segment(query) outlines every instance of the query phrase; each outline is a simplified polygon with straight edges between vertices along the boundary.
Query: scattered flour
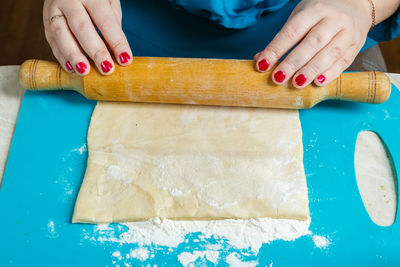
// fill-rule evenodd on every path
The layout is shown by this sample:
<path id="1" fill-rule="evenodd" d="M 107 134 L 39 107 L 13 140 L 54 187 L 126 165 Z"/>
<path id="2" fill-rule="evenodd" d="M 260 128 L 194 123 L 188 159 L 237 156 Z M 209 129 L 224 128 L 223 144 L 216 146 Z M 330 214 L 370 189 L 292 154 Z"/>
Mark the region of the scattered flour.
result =
<path id="1" fill-rule="evenodd" d="M 222 239 L 226 239 L 229 244 L 238 249 L 245 249 L 250 248 L 254 253 L 258 252 L 263 243 L 269 243 L 274 240 L 282 240 L 291 241 L 305 235 L 310 235 L 309 227 L 310 221 L 303 221 L 280 219 L 273 219 L 265 218 L 245 220 L 234 220 L 230 219 L 226 220 L 206 221 L 176 221 L 165 219 L 156 218 L 141 222 L 127 223 L 121 223 L 126 226 L 127 230 L 118 235 L 98 235 L 94 240 L 102 242 L 117 242 L 121 244 L 128 243 L 137 243 L 149 245 L 153 244 L 163 246 L 172 247 L 176 247 L 185 241 L 185 235 L 200 232 L 203 239 L 213 237 Z M 104 225 L 99 225 L 96 230 L 100 229 L 106 229 Z"/>
<path id="2" fill-rule="evenodd" d="M 243 262 L 239 259 L 237 254 L 235 253 L 230 253 L 226 258 L 226 262 L 229 266 L 234 267 L 253 267 L 257 265 L 259 263 L 256 261 L 247 261 Z"/>
<path id="3" fill-rule="evenodd" d="M 131 250 L 131 251 L 129 255 L 130 257 L 138 259 L 142 261 L 144 261 L 148 259 L 149 257 L 149 251 L 145 248 L 137 248 L 139 249 Z"/>
<path id="4" fill-rule="evenodd" d="M 48 232 L 48 236 L 51 238 L 57 238 L 59 236 L 55 229 L 55 225 L 54 220 L 53 222 L 52 220 L 48 222 L 47 226 Z"/>
<path id="5" fill-rule="evenodd" d="M 85 142 L 81 147 L 70 150 L 73 152 L 77 152 L 81 155 L 84 154 L 82 153 L 87 151 L 87 145 Z"/>
<path id="6" fill-rule="evenodd" d="M 70 190 L 66 190 L 65 193 L 68 195 L 72 195 L 73 191 L 73 189 L 68 189 Z"/>
<path id="7" fill-rule="evenodd" d="M 323 236 L 315 235 L 311 237 L 313 238 L 312 239 L 316 247 L 321 248 L 321 249 L 325 248 L 330 245 L 331 241 L 327 238 Z"/>
<path id="8" fill-rule="evenodd" d="M 122 258 L 120 251 L 116 251 L 112 253 L 112 256 L 118 258 L 120 261 Z"/>
<path id="9" fill-rule="evenodd" d="M 112 254 L 114 266 L 135 266 L 133 260 L 144 262 L 153 258 L 162 251 L 171 260 L 177 260 L 184 266 L 206 265 L 210 264 L 217 265 L 223 262 L 233 267 L 250 266 L 256 266 L 260 263 L 254 258 L 263 244 L 278 240 L 293 241 L 303 236 L 311 238 L 317 248 L 324 249 L 332 243 L 328 238 L 320 235 L 313 235 L 309 230 L 310 220 L 304 221 L 265 218 L 245 220 L 236 220 L 192 221 L 177 221 L 161 218 L 155 218 L 146 221 L 116 224 L 100 224 L 95 227 L 93 233 L 83 232 L 83 238 L 94 242 L 110 242 L 117 243 L 120 248 Z M 194 251 L 181 248 L 189 246 L 190 242 L 200 244 Z M 129 248 L 123 244 L 137 244 L 137 248 Z M 48 223 L 49 230 L 55 224 Z M 273 265 L 271 260 L 269 267 Z"/>
<path id="10" fill-rule="evenodd" d="M 186 266 L 193 265 L 198 258 L 206 259 L 212 263 L 214 264 L 218 264 L 219 252 L 215 251 L 193 251 L 193 253 L 185 252 L 183 252 L 177 256 L 180 263 L 184 266 Z"/>
<path id="11" fill-rule="evenodd" d="M 99 231 L 112 230 L 109 225 L 110 224 L 98 224 L 96 227 L 95 231 Z"/>
<path id="12" fill-rule="evenodd" d="M 47 226 L 48 226 L 48 231 L 51 233 L 55 233 L 54 222 L 52 221 L 50 221 Z"/>

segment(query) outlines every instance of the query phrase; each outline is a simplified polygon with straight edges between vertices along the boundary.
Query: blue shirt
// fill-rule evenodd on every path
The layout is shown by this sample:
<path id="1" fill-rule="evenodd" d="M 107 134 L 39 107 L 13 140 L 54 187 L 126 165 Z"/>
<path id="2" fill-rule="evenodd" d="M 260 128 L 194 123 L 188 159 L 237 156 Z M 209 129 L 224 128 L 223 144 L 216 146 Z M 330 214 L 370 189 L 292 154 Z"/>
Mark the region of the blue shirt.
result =
<path id="1" fill-rule="evenodd" d="M 169 0 L 173 5 L 180 6 L 191 13 L 206 16 L 211 20 L 228 28 L 241 29 L 245 28 L 254 24 L 261 14 L 265 12 L 272 12 L 281 8 L 289 2 L 289 0 Z"/>
<path id="2" fill-rule="evenodd" d="M 300 0 L 168 0 L 121 0 L 123 11 L 123 29 L 132 47 L 134 54 L 138 56 L 161 56 L 223 58 L 251 59 L 254 54 L 262 50 L 274 37 L 280 30 Z M 397 11 L 393 16 L 378 25 L 371 31 L 363 49 L 364 50 L 381 41 L 393 39 L 400 34 L 400 15 Z"/>
<path id="3" fill-rule="evenodd" d="M 189 12 L 200 15 L 207 16 L 212 21 L 222 25 L 225 27 L 235 29 L 242 29 L 253 25 L 260 16 L 267 13 L 276 11 L 285 5 L 291 0 L 169 0 L 173 5 L 182 7 Z M 386 20 L 376 26 L 374 30 L 370 32 L 369 37 L 363 49 L 365 49 L 381 41 L 391 40 L 400 35 L 400 13 L 398 10 L 396 13 Z"/>

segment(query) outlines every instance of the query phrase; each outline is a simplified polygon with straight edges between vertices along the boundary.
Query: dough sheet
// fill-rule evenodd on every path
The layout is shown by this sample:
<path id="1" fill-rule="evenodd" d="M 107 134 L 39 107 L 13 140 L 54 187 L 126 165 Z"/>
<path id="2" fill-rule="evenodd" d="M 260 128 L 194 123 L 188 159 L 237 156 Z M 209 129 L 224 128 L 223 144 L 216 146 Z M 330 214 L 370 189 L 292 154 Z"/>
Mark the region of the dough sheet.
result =
<path id="1" fill-rule="evenodd" d="M 89 154 L 86 173 L 76 203 L 72 222 L 101 223 L 138 221 L 156 217 L 163 217 L 179 220 L 240 219 L 265 217 L 307 220 L 309 216 L 307 189 L 303 163 L 302 135 L 298 112 L 293 110 L 154 104 L 102 102 L 98 102 L 91 119 L 88 135 L 88 144 Z"/>

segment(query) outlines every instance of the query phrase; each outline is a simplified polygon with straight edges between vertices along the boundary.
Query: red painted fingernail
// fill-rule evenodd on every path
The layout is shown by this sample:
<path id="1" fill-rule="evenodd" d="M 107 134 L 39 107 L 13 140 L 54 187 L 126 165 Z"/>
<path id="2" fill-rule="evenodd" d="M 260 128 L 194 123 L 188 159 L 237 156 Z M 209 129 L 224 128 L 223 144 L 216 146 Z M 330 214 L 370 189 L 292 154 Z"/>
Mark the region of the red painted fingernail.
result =
<path id="1" fill-rule="evenodd" d="M 261 71 L 266 71 L 268 68 L 270 64 L 269 63 L 266 59 L 262 59 L 258 64 L 258 69 Z"/>
<path id="2" fill-rule="evenodd" d="M 306 76 L 302 74 L 301 74 L 299 75 L 295 78 L 296 85 L 297 84 L 299 86 L 303 86 L 307 80 Z"/>
<path id="3" fill-rule="evenodd" d="M 66 67 L 70 72 L 71 70 L 72 72 L 73 68 L 72 64 L 68 61 L 66 63 Z"/>
<path id="4" fill-rule="evenodd" d="M 317 79 L 320 84 L 323 84 L 325 82 L 326 78 L 324 75 L 320 75 L 320 77 L 319 75 Z"/>
<path id="5" fill-rule="evenodd" d="M 286 78 L 286 74 L 282 71 L 279 71 L 275 73 L 274 76 L 275 81 L 279 82 L 277 83 L 282 83 L 285 79 Z"/>
<path id="6" fill-rule="evenodd" d="M 101 63 L 101 68 L 104 73 L 108 73 L 113 67 L 112 63 L 110 63 L 110 62 L 106 60 Z"/>
<path id="7" fill-rule="evenodd" d="M 80 62 L 76 64 L 76 68 L 80 74 L 82 74 L 86 71 L 87 67 L 87 66 L 84 62 Z"/>
<path id="8" fill-rule="evenodd" d="M 120 62 L 124 64 L 125 63 L 127 63 L 130 59 L 131 58 L 129 54 L 126 52 L 124 52 L 120 54 L 119 59 L 120 57 Z"/>

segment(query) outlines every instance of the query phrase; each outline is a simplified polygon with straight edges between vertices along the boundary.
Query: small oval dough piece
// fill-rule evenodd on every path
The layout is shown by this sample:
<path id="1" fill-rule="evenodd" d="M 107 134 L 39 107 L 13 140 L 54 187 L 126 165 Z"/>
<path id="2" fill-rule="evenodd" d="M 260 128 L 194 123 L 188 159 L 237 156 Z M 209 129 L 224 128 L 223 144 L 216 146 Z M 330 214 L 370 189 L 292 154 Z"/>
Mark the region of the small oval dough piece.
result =
<path id="1" fill-rule="evenodd" d="M 357 184 L 365 207 L 372 221 L 378 225 L 383 226 L 388 226 L 392 225 L 395 219 L 397 207 L 397 197 L 395 185 L 395 174 L 392 167 L 390 158 L 385 146 L 380 138 L 375 132 L 369 131 L 363 131 L 358 134 L 355 152 L 355 171 L 357 180 Z"/>

